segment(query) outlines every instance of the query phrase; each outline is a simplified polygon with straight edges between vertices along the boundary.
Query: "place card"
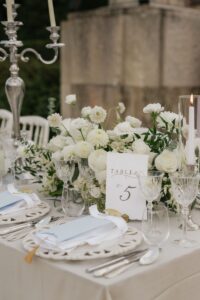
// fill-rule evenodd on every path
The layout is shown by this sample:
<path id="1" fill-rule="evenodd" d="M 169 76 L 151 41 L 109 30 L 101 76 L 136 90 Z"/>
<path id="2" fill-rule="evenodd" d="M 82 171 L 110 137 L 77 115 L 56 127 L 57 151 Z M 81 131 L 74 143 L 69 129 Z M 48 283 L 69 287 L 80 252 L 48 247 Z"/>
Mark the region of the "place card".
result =
<path id="1" fill-rule="evenodd" d="M 107 153 L 107 168 L 106 191 L 106 209 L 115 209 L 123 214 L 127 214 L 131 220 L 142 220 L 143 213 L 146 206 L 146 202 L 141 192 L 136 174 L 137 173 L 147 174 L 148 166 L 148 155 L 143 155 L 127 153 Z"/>

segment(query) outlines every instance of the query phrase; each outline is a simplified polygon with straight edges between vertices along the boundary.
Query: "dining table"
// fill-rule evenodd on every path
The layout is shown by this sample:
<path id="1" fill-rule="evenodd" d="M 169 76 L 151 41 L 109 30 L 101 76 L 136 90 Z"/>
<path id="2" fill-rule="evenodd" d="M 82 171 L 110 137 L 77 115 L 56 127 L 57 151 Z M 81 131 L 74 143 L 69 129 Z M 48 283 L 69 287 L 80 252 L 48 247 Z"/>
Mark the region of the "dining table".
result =
<path id="1" fill-rule="evenodd" d="M 148 300 L 152 299 L 161 300 L 187 300 L 200 299 L 200 231 L 190 231 L 189 236 L 198 241 L 197 245 L 193 248 L 182 248 L 174 243 L 174 240 L 182 234 L 179 227 L 180 223 L 180 218 L 173 214 L 170 214 L 170 237 L 163 245 L 158 260 L 152 264 L 148 265 L 141 265 L 137 262 L 133 264 L 123 273 L 113 278 L 94 277 L 93 273 L 87 273 L 85 269 L 110 260 L 106 258 L 79 261 L 55 260 L 45 259 L 35 255 L 31 264 L 28 264 L 24 259 L 27 252 L 24 248 L 21 240 L 13 242 L 9 242 L 4 239 L 0 238 L 0 300 L 108 300 Z M 52 202 L 54 201 L 44 198 L 51 206 L 51 215 L 59 215 Z M 193 215 L 195 221 L 200 223 L 200 211 L 194 208 Z M 138 221 L 133 221 L 128 224 L 139 229 L 142 223 Z M 139 248 L 147 247 L 143 241 Z"/>

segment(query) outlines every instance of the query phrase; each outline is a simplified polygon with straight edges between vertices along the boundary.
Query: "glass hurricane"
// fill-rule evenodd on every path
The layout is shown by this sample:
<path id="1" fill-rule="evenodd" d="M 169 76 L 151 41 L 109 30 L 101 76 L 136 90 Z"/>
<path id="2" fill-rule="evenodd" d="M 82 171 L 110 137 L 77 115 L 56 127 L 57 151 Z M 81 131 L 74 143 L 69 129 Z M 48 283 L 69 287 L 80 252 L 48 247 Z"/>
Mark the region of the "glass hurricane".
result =
<path id="1" fill-rule="evenodd" d="M 171 176 L 170 177 L 172 188 L 172 192 L 174 197 L 176 201 L 181 207 L 181 212 L 183 220 L 183 225 L 182 238 L 179 239 L 175 241 L 178 244 L 183 247 L 192 247 L 196 245 L 196 241 L 192 240 L 189 239 L 187 235 L 187 228 L 189 212 L 189 206 L 195 199 L 198 193 L 199 177 L 197 176 L 186 176 L 182 173 L 178 173 Z"/>

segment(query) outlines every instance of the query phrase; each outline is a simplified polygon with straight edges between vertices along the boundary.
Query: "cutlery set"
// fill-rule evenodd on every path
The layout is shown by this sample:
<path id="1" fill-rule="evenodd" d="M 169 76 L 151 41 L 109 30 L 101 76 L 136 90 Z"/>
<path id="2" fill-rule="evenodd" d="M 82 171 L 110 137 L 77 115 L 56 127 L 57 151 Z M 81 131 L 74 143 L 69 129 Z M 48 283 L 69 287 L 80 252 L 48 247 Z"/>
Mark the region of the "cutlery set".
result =
<path id="1" fill-rule="evenodd" d="M 143 256 L 146 251 L 147 253 L 147 249 L 143 249 L 141 250 L 136 250 L 120 257 L 115 259 L 113 259 L 105 263 L 97 265 L 97 266 L 86 269 L 87 274 L 88 273 L 92 273 L 94 277 L 112 278 L 121 274 L 136 262 L 140 261 L 140 260 Z"/>

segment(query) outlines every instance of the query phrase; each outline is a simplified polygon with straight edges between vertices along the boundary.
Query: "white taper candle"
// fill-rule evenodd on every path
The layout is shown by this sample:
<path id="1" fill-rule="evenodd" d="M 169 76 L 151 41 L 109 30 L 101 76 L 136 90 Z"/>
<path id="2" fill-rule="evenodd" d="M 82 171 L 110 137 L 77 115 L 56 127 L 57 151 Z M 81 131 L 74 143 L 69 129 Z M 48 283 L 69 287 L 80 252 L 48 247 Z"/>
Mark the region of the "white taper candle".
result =
<path id="1" fill-rule="evenodd" d="M 190 98 L 189 115 L 189 123 L 188 140 L 188 146 L 187 161 L 188 165 L 194 165 L 195 163 L 195 127 L 194 112 L 194 108 L 193 104 L 194 104 L 193 96 L 192 94 Z"/>
<path id="2" fill-rule="evenodd" d="M 49 14 L 51 27 L 52 27 L 56 26 L 55 15 L 54 13 L 53 0 L 48 0 L 48 2 Z"/>
<path id="3" fill-rule="evenodd" d="M 13 22 L 12 6 L 12 0 L 6 0 L 7 14 L 7 21 L 9 22 Z"/>

